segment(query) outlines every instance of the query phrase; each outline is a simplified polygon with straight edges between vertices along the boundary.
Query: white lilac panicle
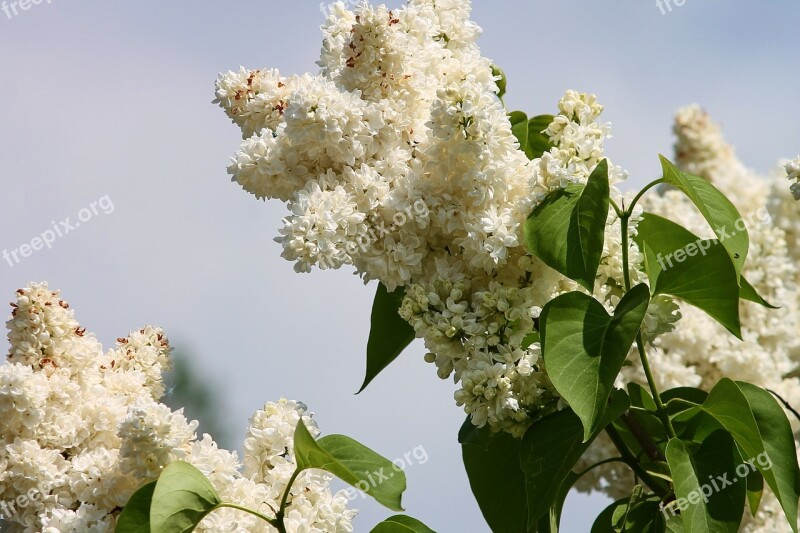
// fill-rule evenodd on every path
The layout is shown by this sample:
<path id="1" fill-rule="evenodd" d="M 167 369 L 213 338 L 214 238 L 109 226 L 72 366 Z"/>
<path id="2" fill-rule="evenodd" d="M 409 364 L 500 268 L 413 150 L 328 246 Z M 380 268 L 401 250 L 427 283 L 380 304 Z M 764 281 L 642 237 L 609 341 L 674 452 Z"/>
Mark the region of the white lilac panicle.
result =
<path id="1" fill-rule="evenodd" d="M 469 20 L 470 2 L 459 0 L 413 0 L 397 11 L 364 3 L 351 10 L 342 3 L 333 4 L 325 21 L 319 73 L 285 77 L 270 69 L 232 71 L 221 75 L 216 86 L 216 100 L 241 130 L 245 139 L 228 170 L 235 181 L 257 198 L 287 201 L 289 211 L 277 240 L 298 272 L 351 266 L 365 281 L 378 280 L 390 290 L 403 286 L 407 295 L 400 314 L 415 327 L 442 379 L 452 375 L 459 387 L 454 396 L 477 425 L 521 435 L 535 418 L 555 408 L 559 400 L 544 372 L 538 343 L 523 347 L 523 340 L 544 305 L 556 295 L 578 287 L 525 253 L 523 225 L 534 206 L 552 191 L 572 183 L 584 183 L 604 156 L 604 141 L 610 137 L 610 125 L 599 121 L 603 109 L 594 96 L 569 90 L 560 101 L 555 119 L 545 132 L 554 146 L 540 158 L 530 162 L 513 134 L 506 110 L 499 98 L 491 63 L 474 43 L 481 29 Z M 611 310 L 621 297 L 622 270 L 618 221 L 612 212 L 596 293 Z M 678 317 L 675 305 L 663 297 L 654 303 L 645 328 L 649 338 L 669 329 Z M 609 165 L 612 185 L 627 177 L 620 167 Z M 630 262 L 641 265 L 641 255 L 634 249 Z M 623 197 L 613 186 L 615 201 Z M 635 267 L 634 280 L 642 276 Z"/>
<path id="2" fill-rule="evenodd" d="M 196 436 L 197 421 L 188 421 L 181 410 L 174 411 L 159 402 L 164 392 L 162 372 L 171 367 L 169 342 L 162 329 L 146 326 L 117 341 L 116 347 L 104 353 L 98 341 L 78 324 L 68 304 L 45 284 L 32 284 L 18 291 L 7 326 L 10 345 L 8 361 L 0 366 L 0 417 L 5 425 L 0 441 L 0 501 L 12 502 L 21 495 L 32 496 L 29 504 L 2 518 L 11 532 L 112 532 L 121 508 L 139 486 L 156 478 L 164 466 L 175 460 L 187 460 L 207 476 L 224 499 L 273 515 L 295 466 L 293 452 L 293 431 L 301 417 L 315 436 L 320 432 L 304 405 L 284 399 L 268 404 L 254 415 L 246 438 L 243 466 L 236 453 L 220 449 L 209 435 Z M 304 473 L 293 487 L 288 512 L 287 531 L 350 532 L 355 511 L 348 509 L 344 493 L 332 494 L 327 476 L 314 472 Z M 202 532 L 270 531 L 269 525 L 239 511 L 228 509 L 210 514 L 197 529 Z"/>

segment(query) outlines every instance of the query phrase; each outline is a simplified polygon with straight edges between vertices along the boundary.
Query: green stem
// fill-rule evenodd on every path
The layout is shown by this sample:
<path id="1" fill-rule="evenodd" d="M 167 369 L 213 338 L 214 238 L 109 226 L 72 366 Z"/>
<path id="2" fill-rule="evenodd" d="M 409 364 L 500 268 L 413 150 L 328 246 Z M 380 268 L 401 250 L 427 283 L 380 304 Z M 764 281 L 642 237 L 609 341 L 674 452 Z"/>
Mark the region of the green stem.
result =
<path id="1" fill-rule="evenodd" d="M 620 219 L 623 216 L 624 212 L 616 203 L 613 199 L 610 199 L 610 204 Z"/>
<path id="2" fill-rule="evenodd" d="M 622 259 L 623 263 L 623 282 L 625 293 L 631 290 L 631 282 L 629 268 L 629 233 L 628 222 L 631 214 L 627 211 L 620 217 L 621 233 Z"/>
<path id="3" fill-rule="evenodd" d="M 641 332 L 638 332 L 636 340 L 637 347 L 644 371 L 644 372 L 660 417 L 669 437 L 672 438 L 677 438 L 673 425 L 666 410 L 655 382 L 649 362 L 644 348 L 644 344 Z"/>
<path id="4" fill-rule="evenodd" d="M 217 505 L 215 509 L 226 507 L 239 510 L 248 513 L 257 517 L 267 522 L 274 527 L 278 528 L 280 532 L 281 531 L 285 531 L 282 526 L 282 523 L 279 523 L 277 519 L 273 519 L 251 509 L 231 503 L 224 502 Z"/>
<path id="5" fill-rule="evenodd" d="M 622 463 L 630 467 L 629 463 L 624 458 L 620 457 L 613 457 L 598 462 L 590 466 L 582 471 L 577 473 L 576 481 L 580 478 L 594 469 L 607 464 L 618 462 Z"/>
<path id="6" fill-rule="evenodd" d="M 647 472 L 643 470 L 636 458 L 628 448 L 618 431 L 611 424 L 604 429 L 620 453 L 624 462 L 632 469 L 637 477 L 646 483 L 651 490 L 657 494 L 663 493 L 662 486 L 651 476 Z"/>
<path id="7" fill-rule="evenodd" d="M 283 521 L 285 515 L 285 511 L 292 486 L 302 470 L 296 469 L 293 473 L 288 482 L 280 504 L 280 507 L 276 515 L 277 525 L 273 524 L 278 529 L 279 533 L 287 533 Z"/>
<path id="8" fill-rule="evenodd" d="M 677 438 L 676 434 L 660 396 L 646 353 L 644 346 L 643 338 L 640 330 L 637 334 L 636 339 L 636 344 L 646 378 L 658 411 L 659 416 L 669 437 L 672 438 Z M 628 222 L 635 204 L 645 191 L 659 183 L 662 180 L 658 180 L 648 185 L 636 196 L 634 200 L 620 219 L 621 229 L 621 241 L 623 261 L 623 280 L 625 292 L 630 291 L 631 287 L 629 260 L 629 249 L 630 247 Z"/>
<path id="9" fill-rule="evenodd" d="M 634 198 L 625 212 L 628 218 L 633 213 L 633 209 L 644 194 L 652 188 L 660 184 L 665 183 L 665 179 L 661 178 L 646 185 Z"/>

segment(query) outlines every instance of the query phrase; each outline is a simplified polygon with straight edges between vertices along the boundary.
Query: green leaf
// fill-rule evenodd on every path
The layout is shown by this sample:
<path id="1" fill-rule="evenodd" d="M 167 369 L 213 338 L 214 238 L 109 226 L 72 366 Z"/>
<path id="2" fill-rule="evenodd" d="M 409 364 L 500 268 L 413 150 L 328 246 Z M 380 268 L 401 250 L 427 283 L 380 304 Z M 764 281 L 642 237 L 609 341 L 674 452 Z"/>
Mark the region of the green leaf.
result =
<path id="1" fill-rule="evenodd" d="M 672 473 L 677 500 L 676 504 L 681 513 L 683 523 L 688 531 L 702 533 L 737 533 L 742 517 L 742 512 L 745 502 L 746 485 L 737 482 L 736 469 L 741 463 L 741 457 L 731 436 L 726 431 L 718 430 L 705 439 L 696 453 L 692 453 L 687 445 L 681 440 L 671 439 L 666 448 L 666 457 Z"/>
<path id="2" fill-rule="evenodd" d="M 462 456 L 471 489 L 486 521 L 492 531 L 507 533 L 527 533 L 528 514 L 524 474 L 520 466 L 520 449 L 522 441 L 502 431 L 490 440 L 487 450 L 477 444 L 462 444 Z"/>
<path id="3" fill-rule="evenodd" d="M 739 296 L 742 299 L 756 303 L 770 309 L 779 309 L 779 307 L 773 305 L 760 296 L 754 287 L 743 277 L 740 278 L 741 284 L 741 288 Z"/>
<path id="4" fill-rule="evenodd" d="M 620 390 L 615 390 L 610 403 L 605 410 L 603 419 L 589 439 L 585 439 L 581 419 L 569 408 L 547 416 L 534 424 L 525 434 L 520 451 L 520 464 L 525 476 L 528 507 L 528 525 L 533 526 L 557 504 L 559 495 L 562 491 L 562 484 L 583 454 L 600 431 L 629 408 L 630 402 L 626 393 Z"/>
<path id="5" fill-rule="evenodd" d="M 644 387 L 637 383 L 632 382 L 627 385 L 628 394 L 631 401 L 631 405 L 643 409 L 650 411 L 656 411 L 657 407 L 655 402 L 649 392 Z"/>
<path id="6" fill-rule="evenodd" d="M 151 503 L 156 484 L 156 480 L 142 485 L 130 498 L 120 514 L 115 530 L 116 533 L 150 533 L 150 513 Z"/>
<path id="7" fill-rule="evenodd" d="M 638 384 L 630 382 L 627 387 L 631 402 L 631 409 L 613 424 L 620 436 L 635 456 L 645 458 L 649 458 L 651 462 L 661 458 L 662 448 L 658 447 L 668 439 L 663 424 L 659 417 L 655 403 L 648 391 Z M 655 446 L 645 450 L 642 443 L 651 441 Z M 646 434 L 647 438 L 642 438 L 642 434 Z"/>
<path id="8" fill-rule="evenodd" d="M 618 533 L 623 525 L 618 521 L 620 513 L 627 512 L 630 503 L 629 498 L 625 498 L 616 501 L 604 509 L 596 518 L 591 529 L 591 533 Z"/>
<path id="9" fill-rule="evenodd" d="M 554 500 L 547 513 L 539 520 L 537 533 L 559 533 L 561 518 L 564 504 L 574 484 L 580 479 L 580 475 L 574 472 L 569 472 L 560 485 L 558 489 Z"/>
<path id="10" fill-rule="evenodd" d="M 672 221 L 651 213 L 644 213 L 641 221 L 637 227 L 637 235 L 633 238 L 646 255 L 645 269 L 653 287 L 657 286 L 657 281 L 663 269 L 662 263 L 668 267 L 674 259 L 674 254 L 678 250 L 691 251 L 694 255 L 692 260 L 697 260 L 700 256 L 704 257 L 709 252 L 705 248 L 708 242 L 701 239 L 693 233 Z M 771 309 L 778 308 L 765 300 L 745 278 L 740 277 L 739 299 L 750 301 Z M 721 245 L 715 243 L 713 254 L 720 253 Z M 699 245 L 702 240 L 702 251 Z M 670 261 L 665 260 L 670 255 Z M 695 245 L 691 250 L 688 247 Z"/>
<path id="11" fill-rule="evenodd" d="M 497 95 L 501 100 L 506 93 L 507 85 L 507 79 L 506 75 L 502 69 L 499 66 L 491 65 L 493 77 L 497 77 L 501 78 L 496 81 L 498 89 Z"/>
<path id="12" fill-rule="evenodd" d="M 659 216 L 645 213 L 638 226 L 635 240 L 646 255 L 645 269 L 652 284 L 654 294 L 666 294 L 681 298 L 690 304 L 704 311 L 738 337 L 742 338 L 739 314 L 739 295 L 740 289 L 735 270 L 724 247 L 717 241 L 700 239 L 677 224 Z"/>
<path id="13" fill-rule="evenodd" d="M 752 471 L 752 469 L 747 478 L 746 485 L 748 506 L 751 514 L 755 516 L 759 508 L 763 496 L 764 484 L 763 476 L 757 471 Z"/>
<path id="14" fill-rule="evenodd" d="M 738 281 L 749 250 L 749 238 L 747 230 L 742 224 L 742 217 L 734 205 L 723 194 L 704 178 L 685 173 L 664 157 L 660 156 L 665 182 L 678 188 L 686 194 L 699 210 L 707 221 L 727 252 L 735 268 L 736 279 Z"/>
<path id="15" fill-rule="evenodd" d="M 159 533 L 185 533 L 193 531 L 206 515 L 215 509 L 221 502 L 219 495 L 206 477 L 198 470 L 187 462 L 175 461 L 166 466 L 157 480 L 152 497 L 150 512 L 150 521 L 151 529 Z"/>
<path id="16" fill-rule="evenodd" d="M 592 291 L 603 250 L 606 224 L 609 206 L 608 160 L 603 160 L 595 169 L 585 186 L 574 184 L 550 194 L 544 201 L 535 208 L 525 224 L 525 238 L 529 251 L 538 257 L 547 265 Z"/>
<path id="17" fill-rule="evenodd" d="M 800 495 L 800 468 L 798 464 L 793 433 L 790 423 L 783 409 L 774 397 L 768 391 L 748 383 L 736 382 L 749 404 L 758 427 L 764 447 L 764 454 L 752 454 L 756 459 L 754 465 L 765 478 L 776 494 L 793 529 L 797 532 L 798 502 Z M 773 486 L 764 471 L 773 473 L 775 481 Z"/>
<path id="18" fill-rule="evenodd" d="M 608 506 L 597 518 L 592 526 L 591 533 L 661 533 L 665 532 L 664 519 L 659 508 L 659 499 L 653 495 L 638 501 L 634 494 L 631 498 L 621 499 Z"/>
<path id="19" fill-rule="evenodd" d="M 395 511 L 402 511 L 401 498 L 406 488 L 405 474 L 390 461 L 365 446 L 350 438 L 342 435 L 329 435 L 316 440 L 311 436 L 302 420 L 297 425 L 294 436 L 294 451 L 298 470 L 314 468 L 324 470 L 371 496 L 378 502 Z"/>
<path id="20" fill-rule="evenodd" d="M 603 305 L 593 298 L 580 292 L 570 292 L 557 297 L 545 306 L 540 316 L 543 357 L 548 374 L 555 388 L 581 419 L 584 429 L 584 441 L 594 432 L 602 419 L 605 408 L 615 380 L 628 354 L 646 313 L 649 302 L 649 288 L 644 284 L 640 284 L 627 293 L 618 304 L 613 316 L 607 314 Z"/>
<path id="21" fill-rule="evenodd" d="M 661 393 L 660 396 L 663 402 L 668 402 L 674 399 L 679 399 L 700 405 L 708 398 L 708 392 L 698 388 L 690 387 L 675 387 L 677 388 L 670 389 Z"/>
<path id="22" fill-rule="evenodd" d="M 528 123 L 528 139 L 527 146 L 525 150 L 527 157 L 531 160 L 539 158 L 546 152 L 553 148 L 553 144 L 547 134 L 543 133 L 554 120 L 553 115 L 540 115 L 530 119 Z"/>
<path id="23" fill-rule="evenodd" d="M 797 462 L 793 435 L 790 423 L 783 410 L 771 394 L 764 390 L 752 385 L 723 378 L 712 390 L 703 405 L 703 410 L 715 418 L 725 429 L 729 431 L 748 459 L 754 461 L 753 465 L 757 468 L 778 499 L 791 526 L 793 531 L 797 532 L 798 503 L 800 496 L 800 469 Z"/>
<path id="24" fill-rule="evenodd" d="M 534 330 L 526 335 L 523 339 L 521 345 L 521 349 L 527 349 L 535 343 L 540 342 L 541 338 L 539 332 Z"/>
<path id="25" fill-rule="evenodd" d="M 491 431 L 488 424 L 481 428 L 476 427 L 471 421 L 471 417 L 469 414 L 461 427 L 458 434 L 458 440 L 459 444 L 469 444 L 479 446 L 485 450 L 487 450 L 492 438 L 497 435 Z"/>
<path id="26" fill-rule="evenodd" d="M 719 429 L 719 425 L 714 418 L 702 410 L 701 406 L 706 400 L 709 393 L 701 389 L 689 387 L 679 387 L 666 391 L 660 395 L 665 403 L 666 410 L 671 419 L 677 435 L 681 440 L 693 442 L 699 444 L 715 431 Z"/>
<path id="27" fill-rule="evenodd" d="M 399 316 L 398 311 L 402 304 L 404 297 L 404 291 L 401 287 L 390 293 L 386 287 L 381 283 L 378 287 L 373 305 L 371 317 L 371 326 L 367 348 L 367 367 L 365 379 L 358 393 L 363 391 L 377 375 L 393 362 L 400 354 L 415 338 L 414 328 Z"/>
<path id="28" fill-rule="evenodd" d="M 528 117 L 524 112 L 518 111 L 509 112 L 509 118 L 512 128 L 512 132 L 519 142 L 520 148 L 524 151 L 528 144 Z"/>
<path id="29" fill-rule="evenodd" d="M 395 515 L 382 522 L 372 529 L 371 533 L 435 533 L 434 531 L 418 520 L 405 515 Z"/>

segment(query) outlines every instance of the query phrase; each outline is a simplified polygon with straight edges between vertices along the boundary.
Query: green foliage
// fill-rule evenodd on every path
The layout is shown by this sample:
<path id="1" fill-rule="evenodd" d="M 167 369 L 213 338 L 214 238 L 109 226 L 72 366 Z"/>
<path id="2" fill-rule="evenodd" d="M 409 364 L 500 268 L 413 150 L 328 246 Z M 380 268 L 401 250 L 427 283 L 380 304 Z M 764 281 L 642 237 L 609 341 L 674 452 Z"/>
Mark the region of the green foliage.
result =
<path id="1" fill-rule="evenodd" d="M 663 181 L 676 187 L 686 194 L 702 214 L 727 252 L 733 264 L 738 281 L 749 250 L 749 237 L 747 231 L 742 222 L 742 217 L 734 205 L 717 189 L 710 182 L 704 178 L 685 173 L 664 157 L 660 156 L 663 172 Z"/>
<path id="2" fill-rule="evenodd" d="M 255 516 L 272 525 L 281 533 L 286 531 L 283 521 L 293 482 L 301 472 L 307 469 L 322 469 L 363 491 L 391 509 L 401 511 L 401 497 L 406 487 L 405 474 L 390 461 L 350 438 L 340 435 L 331 435 L 315 440 L 300 419 L 294 433 L 294 450 L 297 467 L 284 492 L 280 507 L 272 518 L 233 503 L 223 502 L 208 479 L 191 464 L 181 461 L 172 462 L 164 469 L 158 479 L 143 486 L 133 495 L 122 512 L 116 528 L 117 533 L 148 533 L 152 530 L 161 533 L 187 533 L 193 531 L 208 514 L 221 507 L 229 507 Z M 432 533 L 423 523 L 409 517 L 398 514 L 373 529 L 381 533 L 403 532 Z"/>
<path id="3" fill-rule="evenodd" d="M 615 460 L 626 463 L 643 483 L 629 496 L 610 505 L 595 521 L 592 533 L 737 532 L 746 507 L 756 513 L 766 484 L 777 496 L 793 531 L 797 532 L 800 474 L 791 427 L 782 407 L 767 390 L 723 378 L 711 391 L 682 387 L 659 393 L 640 330 L 652 293 L 645 283 L 631 288 L 628 260 L 628 222 L 641 195 L 659 182 L 677 187 L 693 201 L 718 237 L 706 241 L 665 218 L 645 213 L 634 238 L 645 257 L 645 269 L 654 295 L 663 294 L 680 298 L 709 314 L 736 336 L 741 336 L 739 309 L 741 299 L 774 309 L 741 274 L 750 242 L 737 209 L 706 180 L 682 172 L 663 157 L 664 178 L 647 186 L 626 209 L 613 204 L 622 225 L 624 291 L 612 316 L 602 303 L 582 291 L 564 293 L 544 305 L 537 328 L 522 341 L 523 349 L 540 341 L 544 366 L 553 385 L 569 406 L 535 420 L 521 440 L 473 427 L 468 417 L 458 436 L 472 490 L 492 531 L 507 533 L 528 532 L 557 533 L 565 498 L 581 474 L 573 470 L 592 441 L 605 429 L 621 454 L 596 465 Z M 531 213 L 524 228 L 528 250 L 555 270 L 592 292 L 603 249 L 607 215 L 610 206 L 607 162 L 600 163 L 584 186 L 574 184 L 548 195 Z M 613 386 L 635 342 L 649 388 L 629 383 L 627 395 Z M 520 144 L 530 148 L 552 119 L 530 119 L 525 134 L 525 113 L 515 112 L 509 117 Z"/>
<path id="4" fill-rule="evenodd" d="M 649 302 L 649 288 L 642 283 L 626 294 L 617 306 L 613 316 L 608 315 L 602 304 L 588 295 L 578 292 L 566 293 L 549 302 L 543 309 L 540 317 L 542 340 L 542 353 L 549 377 L 556 389 L 570 405 L 583 423 L 585 441 L 598 429 L 616 378 L 620 371 L 643 321 Z"/>
<path id="5" fill-rule="evenodd" d="M 604 245 L 605 229 L 609 206 L 609 186 L 607 161 L 603 160 L 591 175 L 585 186 L 574 184 L 549 196 L 535 209 L 528 219 L 525 226 L 525 239 L 529 250 L 546 264 L 560 273 L 579 283 L 592 292 Z"/>
<path id="6" fill-rule="evenodd" d="M 382 522 L 372 529 L 371 533 L 435 533 L 434 531 L 421 522 L 405 515 L 395 515 Z"/>
<path id="7" fill-rule="evenodd" d="M 462 457 L 473 494 L 487 523 L 494 532 L 513 533 L 528 533 L 528 516 L 526 492 L 526 481 L 520 463 L 520 455 L 521 441 L 506 433 L 499 433 L 490 438 L 487 442 L 479 444 L 468 442 L 462 444 Z"/>
<path id="8" fill-rule="evenodd" d="M 736 272 L 724 247 L 718 241 L 702 240 L 677 224 L 659 216 L 645 213 L 638 226 L 637 243 L 645 252 L 645 270 L 652 285 L 654 294 L 666 294 L 678 297 L 706 312 L 737 337 L 741 337 L 739 310 L 740 287 Z"/>
<path id="9" fill-rule="evenodd" d="M 716 431 L 705 439 L 700 448 L 693 452 L 689 445 L 678 439 L 671 440 L 666 449 L 666 457 L 673 475 L 677 500 L 674 504 L 681 513 L 683 526 L 689 531 L 701 533 L 720 532 L 737 533 L 741 521 L 746 495 L 746 485 L 729 479 L 742 460 L 732 437 L 726 431 Z"/>
<path id="10" fill-rule="evenodd" d="M 222 501 L 214 488 L 205 476 L 190 464 L 180 461 L 176 461 L 169 464 L 161 473 L 153 491 L 150 512 L 150 526 L 152 530 L 161 533 L 178 533 L 191 532 L 203 519 L 206 515 L 214 510 Z"/>
<path id="11" fill-rule="evenodd" d="M 645 254 L 645 269 L 654 294 L 668 294 L 680 298 L 706 312 L 739 338 L 741 336 L 739 314 L 739 299 L 748 300 L 769 308 L 775 308 L 760 296 L 744 276 L 737 280 L 734 266 L 724 246 L 716 240 L 704 240 L 674 222 L 654 214 L 644 213 L 637 227 L 637 235 L 634 239 Z"/>
<path id="12" fill-rule="evenodd" d="M 659 510 L 660 501 L 657 497 L 641 495 L 641 487 L 636 486 L 630 498 L 619 500 L 608 507 L 599 515 L 592 527 L 591 533 L 663 533 L 665 529 L 664 519 Z M 676 519 L 680 522 L 680 516 Z"/>
<path id="13" fill-rule="evenodd" d="M 547 134 L 543 133 L 546 128 L 553 122 L 554 118 L 552 115 L 539 115 L 528 120 L 528 140 L 524 150 L 527 157 L 531 160 L 539 158 L 546 152 L 553 148 L 553 144 Z"/>
<path id="14" fill-rule="evenodd" d="M 630 402 L 627 395 L 622 391 L 616 390 L 604 412 L 604 418 L 600 426 L 589 438 L 585 439 L 581 419 L 569 408 L 550 415 L 535 423 L 525 435 L 520 452 L 521 466 L 525 476 L 528 508 L 528 526 L 531 527 L 550 511 L 557 517 L 571 484 L 570 474 L 578 461 L 602 428 L 609 424 L 629 408 Z"/>
<path id="15" fill-rule="evenodd" d="M 348 437 L 341 435 L 329 435 L 315 441 L 301 420 L 295 432 L 294 449 L 298 471 L 313 468 L 325 470 L 369 495 L 385 506 L 396 511 L 402 511 L 401 498 L 406 488 L 405 474 L 390 461 L 363 445 Z"/>
<path id="16" fill-rule="evenodd" d="M 527 157 L 531 160 L 539 158 L 553 147 L 549 137 L 544 132 L 554 119 L 553 115 L 540 115 L 529 119 L 525 113 L 520 111 L 514 111 L 509 113 L 509 118 L 512 128 L 512 132 L 519 142 L 520 149 L 524 151 Z"/>
<path id="17" fill-rule="evenodd" d="M 509 112 L 509 118 L 512 128 L 512 132 L 519 142 L 521 149 L 525 150 L 528 145 L 529 128 L 528 127 L 528 118 L 525 113 L 518 111 Z"/>
<path id="18" fill-rule="evenodd" d="M 755 516 L 759 508 L 763 496 L 764 484 L 763 476 L 757 471 L 751 471 L 746 480 L 746 491 L 748 507 L 752 515 Z"/>
<path id="19" fill-rule="evenodd" d="M 800 471 L 796 458 L 793 433 L 789 422 L 783 410 L 771 394 L 764 390 L 749 384 L 723 379 L 712 390 L 701 408 L 710 415 L 726 430 L 731 434 L 747 459 L 763 458 L 753 463 L 777 497 L 792 527 L 793 531 L 797 532 L 798 502 L 800 495 Z"/>
<path id="20" fill-rule="evenodd" d="M 150 533 L 150 513 L 151 503 L 156 484 L 153 480 L 139 488 L 131 497 L 126 504 L 118 519 L 115 531 L 118 533 Z"/>
<path id="21" fill-rule="evenodd" d="M 404 297 L 404 290 L 399 288 L 390 293 L 383 284 L 379 284 L 373 304 L 371 319 L 371 326 L 367 348 L 367 367 L 365 379 L 358 393 L 363 391 L 379 373 L 389 366 L 414 339 L 415 335 L 414 329 L 404 320 L 399 316 L 398 312 Z"/>
<path id="22" fill-rule="evenodd" d="M 492 64 L 492 75 L 497 78 L 499 78 L 496 83 L 498 88 L 497 96 L 502 100 L 503 96 L 506 94 L 507 84 L 507 79 L 506 75 L 502 69 L 498 66 Z"/>

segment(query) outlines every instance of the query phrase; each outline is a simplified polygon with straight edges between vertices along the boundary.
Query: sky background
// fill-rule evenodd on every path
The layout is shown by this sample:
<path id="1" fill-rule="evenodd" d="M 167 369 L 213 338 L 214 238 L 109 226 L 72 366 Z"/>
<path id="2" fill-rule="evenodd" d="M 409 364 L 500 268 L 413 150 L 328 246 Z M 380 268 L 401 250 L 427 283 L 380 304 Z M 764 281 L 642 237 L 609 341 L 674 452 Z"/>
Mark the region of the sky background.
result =
<path id="1" fill-rule="evenodd" d="M 439 380 L 419 341 L 358 397 L 353 394 L 362 382 L 373 286 L 366 287 L 348 271 L 295 274 L 273 240 L 286 209 L 279 202 L 261 203 L 229 182 L 225 167 L 240 141 L 238 130 L 211 101 L 217 72 L 239 67 L 279 67 L 284 74 L 316 71 L 322 18 L 318 1 L 188 0 L 152 1 L 47 0 L 12 18 L 0 13 L 0 249 L 14 249 L 107 195 L 115 205 L 112 214 L 99 214 L 53 244 L 12 266 L 0 261 L 0 298 L 11 302 L 15 290 L 31 281 L 47 281 L 75 307 L 78 320 L 107 346 L 145 323 L 164 327 L 177 349 L 191 356 L 191 365 L 217 389 L 227 425 L 235 437 L 226 443 L 237 448 L 251 412 L 282 396 L 305 401 L 315 413 L 324 433 L 346 433 L 392 459 L 423 445 L 429 459 L 408 469 L 407 511 L 441 533 L 488 531 L 471 496 L 455 436 L 464 416 L 453 400 L 453 383 Z M 473 18 L 485 29 L 481 49 L 509 75 L 507 106 L 534 114 L 551 113 L 566 88 L 597 93 L 615 130 L 607 154 L 631 172 L 630 188 L 658 177 L 658 153 L 671 154 L 671 118 L 679 106 L 699 102 L 719 121 L 747 164 L 764 171 L 800 150 L 800 71 L 798 67 L 800 4 L 789 0 L 753 1 L 691 0 L 663 15 L 654 0 L 572 1 L 477 0 Z M 570 497 L 565 514 L 565 532 L 584 532 L 607 502 L 598 495 Z M 391 512 L 360 498 L 356 532 L 366 531 Z"/>

